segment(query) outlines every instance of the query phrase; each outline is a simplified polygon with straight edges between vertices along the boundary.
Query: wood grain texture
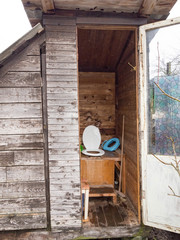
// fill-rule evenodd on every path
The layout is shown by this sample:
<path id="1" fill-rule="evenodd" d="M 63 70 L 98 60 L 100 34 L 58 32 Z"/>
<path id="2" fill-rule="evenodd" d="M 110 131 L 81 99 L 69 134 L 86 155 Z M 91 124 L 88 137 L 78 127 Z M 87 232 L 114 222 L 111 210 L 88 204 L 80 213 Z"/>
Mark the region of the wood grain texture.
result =
<path id="1" fill-rule="evenodd" d="M 9 87 L 13 88 L 18 87 L 40 87 L 41 85 L 41 77 L 39 72 L 8 72 L 4 77 L 0 78 L 0 86 L 3 87 Z"/>
<path id="2" fill-rule="evenodd" d="M 14 119 L 13 121 L 10 119 L 5 119 L 1 120 L 0 118 L 0 124 L 1 128 L 0 130 L 0 134 L 33 134 L 42 133 L 42 120 L 40 119 Z"/>
<path id="3" fill-rule="evenodd" d="M 1 197 L 4 199 L 16 199 L 17 197 L 20 198 L 35 198 L 44 197 L 45 195 L 45 185 L 44 181 L 38 181 L 40 182 L 35 181 L 37 182 L 25 182 L 7 183 L 2 183 L 0 184 L 0 188 L 2 195 Z"/>
<path id="4" fill-rule="evenodd" d="M 86 159 L 88 160 L 81 160 L 81 181 L 85 181 L 86 182 L 92 186 L 109 184 L 112 185 L 114 185 L 114 162 L 110 160 L 103 160 L 105 159 L 99 160 L 100 159 L 94 160 L 90 160 Z"/>
<path id="5" fill-rule="evenodd" d="M 32 211 L 37 213 L 40 212 L 45 212 L 45 198 L 42 197 L 38 199 L 36 198 L 29 198 L 25 199 L 23 198 L 18 198 L 9 200 L 5 199 L 0 200 L 1 207 L 0 211 L 0 215 L 3 214 L 14 214 L 19 213 L 17 214 L 27 213 L 31 213 Z"/>
<path id="6" fill-rule="evenodd" d="M 124 46 L 128 40 L 130 30 L 108 30 L 104 27 L 105 28 L 100 30 L 96 29 L 78 29 L 78 39 L 79 61 L 79 67 L 80 71 L 91 72 L 115 72 L 117 63 L 123 51 Z"/>
<path id="7" fill-rule="evenodd" d="M 82 139 L 82 134 L 84 129 L 89 125 L 95 125 L 100 129 L 102 140 L 103 141 L 108 138 L 115 136 L 115 74 L 111 73 L 79 72 L 79 103 L 80 125 L 80 136 Z"/>
<path id="8" fill-rule="evenodd" d="M 17 62 L 11 67 L 11 71 L 17 72 L 22 71 L 30 71 L 35 72 L 40 71 L 40 60 L 39 56 L 29 56 L 25 59 L 23 59 Z"/>
<path id="9" fill-rule="evenodd" d="M 81 220 L 80 185 L 80 172 L 79 149 L 79 133 L 78 118 L 77 69 L 76 27 L 75 22 L 70 20 L 63 19 L 59 20 L 49 18 L 45 20 L 46 26 L 46 39 L 47 43 L 46 54 L 47 93 L 48 132 L 49 158 L 50 195 L 51 209 L 51 225 L 52 229 L 57 229 L 81 226 Z"/>
<path id="10" fill-rule="evenodd" d="M 46 213 L 32 213 L 28 214 L 10 214 L 9 216 L 7 215 L 0 215 L 0 221 L 1 231 L 8 230 L 34 229 L 45 228 L 46 226 Z"/>
<path id="11" fill-rule="evenodd" d="M 116 131 L 119 135 L 120 140 L 121 139 L 122 131 L 122 124 L 123 114 L 125 117 L 125 123 L 124 130 L 125 128 L 124 137 L 124 152 L 126 156 L 125 162 L 126 168 L 125 173 L 126 177 L 126 194 L 133 204 L 137 212 L 139 207 L 139 202 L 138 190 L 139 186 L 138 177 L 138 164 L 137 153 L 138 149 L 137 144 L 137 117 L 136 86 L 136 72 L 131 70 L 131 67 L 126 63 L 129 62 L 134 66 L 136 65 L 135 51 L 136 51 L 135 43 L 136 41 L 135 36 L 135 32 L 130 35 L 129 43 L 128 41 L 126 48 L 123 53 L 122 57 L 117 69 L 118 86 L 116 94 L 118 106 L 116 110 L 116 120 L 117 122 L 116 127 Z"/>
<path id="12" fill-rule="evenodd" d="M 1 207 L 0 212 L 0 230 L 14 230 L 40 228 L 46 228 L 47 224 L 46 217 L 46 198 L 45 187 L 44 164 L 44 149 L 43 131 L 42 108 L 42 100 L 41 91 L 42 82 L 40 68 L 40 46 L 44 40 L 43 36 L 35 39 L 33 43 L 10 59 L 5 66 L 1 68 L 0 75 L 0 203 Z"/>
<path id="13" fill-rule="evenodd" d="M 4 103 L 21 102 L 41 102 L 41 95 L 40 88 L 0 88 L 0 103 Z"/>
<path id="14" fill-rule="evenodd" d="M 17 182 L 32 181 L 39 181 L 44 180 L 44 171 L 43 166 L 14 166 L 12 167 L 7 167 L 7 182 L 12 182 L 19 181 Z"/>
<path id="15" fill-rule="evenodd" d="M 43 149 L 43 135 L 41 134 L 29 134 L 25 133 L 27 134 L 20 134 L 6 135 L 0 135 L 0 150 L 11 150 L 28 149 Z"/>

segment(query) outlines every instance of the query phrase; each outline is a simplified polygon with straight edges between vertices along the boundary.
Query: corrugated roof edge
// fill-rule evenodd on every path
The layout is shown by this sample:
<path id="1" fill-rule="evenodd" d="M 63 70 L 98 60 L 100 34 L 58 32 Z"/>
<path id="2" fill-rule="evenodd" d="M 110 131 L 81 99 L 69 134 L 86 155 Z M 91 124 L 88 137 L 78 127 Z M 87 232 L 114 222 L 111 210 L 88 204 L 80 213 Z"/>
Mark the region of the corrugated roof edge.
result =
<path id="1" fill-rule="evenodd" d="M 36 35 L 41 33 L 44 29 L 40 23 L 39 23 L 36 25 L 29 31 L 15 42 L 6 49 L 0 54 L 0 64 L 6 60 L 4 59 L 6 59 L 16 51 L 14 50 L 16 50 L 22 45 L 26 42 L 30 40 L 36 36 Z"/>

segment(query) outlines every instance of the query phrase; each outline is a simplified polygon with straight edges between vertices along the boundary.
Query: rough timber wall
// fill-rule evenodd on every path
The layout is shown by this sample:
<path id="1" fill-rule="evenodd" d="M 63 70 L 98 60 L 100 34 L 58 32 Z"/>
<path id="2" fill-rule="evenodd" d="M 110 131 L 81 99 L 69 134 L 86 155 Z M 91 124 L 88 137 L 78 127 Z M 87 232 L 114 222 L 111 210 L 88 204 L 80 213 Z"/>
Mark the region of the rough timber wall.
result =
<path id="1" fill-rule="evenodd" d="M 46 219 L 46 205 L 45 186 L 43 136 L 42 113 L 42 102 L 41 87 L 42 83 L 40 69 L 40 45 L 43 41 L 43 36 L 37 39 L 22 52 L 9 60 L 5 66 L 0 69 L 0 207 L 0 230 L 32 229 L 43 228 L 47 228 Z"/>
<path id="2" fill-rule="evenodd" d="M 74 19 L 55 18 L 51 17 L 50 19 L 44 17 L 44 21 L 46 32 L 46 61 L 47 95 L 48 121 L 49 164 L 50 188 L 50 205 L 51 225 L 52 229 L 70 228 L 81 227 L 81 212 L 80 189 L 80 172 L 79 149 L 79 138 L 78 115 L 78 98 L 77 75 L 77 60 L 76 37 L 76 27 Z"/>
<path id="3" fill-rule="evenodd" d="M 137 98 L 136 87 L 136 71 L 133 71 L 131 67 L 129 66 L 128 62 L 132 64 L 132 66 L 136 66 L 135 53 L 135 35 L 133 31 L 129 37 L 129 41 L 127 42 L 127 46 L 124 52 L 124 54 L 119 65 L 117 69 L 118 86 L 116 95 L 117 97 L 118 108 L 116 113 L 117 121 L 117 132 L 121 135 L 119 136 L 121 139 L 122 125 L 122 116 L 125 115 L 125 125 L 124 130 L 125 128 L 124 139 L 124 150 L 126 158 L 126 187 L 127 191 L 126 193 L 136 209 L 138 209 L 139 197 L 138 169 L 137 138 L 137 103 L 136 96 Z"/>
<path id="4" fill-rule="evenodd" d="M 115 136 L 115 73 L 97 72 L 79 72 L 79 102 L 80 124 L 80 136 L 82 142 L 82 135 L 85 128 L 89 125 L 93 125 L 97 126 L 100 130 L 101 134 L 101 140 L 102 142 Z"/>

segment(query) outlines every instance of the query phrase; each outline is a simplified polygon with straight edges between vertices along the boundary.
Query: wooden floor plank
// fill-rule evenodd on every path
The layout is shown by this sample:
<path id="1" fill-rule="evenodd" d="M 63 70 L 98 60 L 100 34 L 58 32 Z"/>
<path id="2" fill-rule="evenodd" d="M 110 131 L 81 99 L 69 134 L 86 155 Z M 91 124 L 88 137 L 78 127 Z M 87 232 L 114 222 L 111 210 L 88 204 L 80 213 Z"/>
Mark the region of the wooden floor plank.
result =
<path id="1" fill-rule="evenodd" d="M 108 204 L 109 205 L 104 206 L 103 209 L 105 217 L 107 222 L 107 226 L 116 226 L 116 221 L 115 223 L 113 215 L 112 212 L 113 214 L 113 210 L 114 206 L 113 208 L 112 206 Z"/>
<path id="2" fill-rule="evenodd" d="M 99 225 L 101 227 L 107 227 L 107 222 L 105 218 L 103 210 L 101 206 L 99 206 L 97 210 L 97 213 Z"/>
<path id="3" fill-rule="evenodd" d="M 84 224 L 83 222 L 83 227 L 96 227 L 100 228 L 107 227 L 111 227 L 136 226 L 140 223 L 138 223 L 138 219 L 131 207 L 126 199 L 119 199 L 118 204 L 114 204 L 109 198 L 103 198 L 91 198 L 89 204 L 89 222 Z"/>

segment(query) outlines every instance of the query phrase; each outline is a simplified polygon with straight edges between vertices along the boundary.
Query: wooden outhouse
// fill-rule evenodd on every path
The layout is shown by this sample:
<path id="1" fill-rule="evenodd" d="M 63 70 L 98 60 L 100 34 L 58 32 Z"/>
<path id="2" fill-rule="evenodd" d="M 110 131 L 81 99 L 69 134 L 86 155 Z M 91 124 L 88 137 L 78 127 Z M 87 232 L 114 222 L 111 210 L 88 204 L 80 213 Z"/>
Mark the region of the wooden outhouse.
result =
<path id="1" fill-rule="evenodd" d="M 35 239 L 38 235 L 44 239 L 73 239 L 77 237 L 110 238 L 131 236 L 139 230 L 141 222 L 147 225 L 175 232 L 180 233 L 180 216 L 179 212 L 180 200 L 179 179 L 176 175 L 178 170 L 179 151 L 176 155 L 176 172 L 169 161 L 167 167 L 155 158 L 162 154 L 155 152 L 149 152 L 148 116 L 150 112 L 148 102 L 149 95 L 148 74 L 149 57 L 147 43 L 154 37 L 161 27 L 179 26 L 180 19 L 165 20 L 176 1 L 172 0 L 153 1 L 149 0 L 129 1 L 99 1 L 23 0 L 24 7 L 33 26 L 32 30 L 25 35 L 0 55 L 0 201 L 1 205 L 0 214 L 0 238 L 6 236 L 12 236 L 16 239 Z M 82 143 L 82 134 L 85 128 L 91 124 L 99 128 L 102 141 L 115 137 L 120 139 L 121 145 L 118 151 L 111 153 L 105 153 L 104 157 L 85 157 L 80 150 Z M 88 210 L 89 212 L 88 221 L 83 221 L 83 209 L 82 192 L 84 183 L 90 187 Z M 122 174 L 122 192 L 118 191 L 119 178 Z M 165 159 L 161 156 L 162 162 L 170 160 L 166 154 Z"/>

